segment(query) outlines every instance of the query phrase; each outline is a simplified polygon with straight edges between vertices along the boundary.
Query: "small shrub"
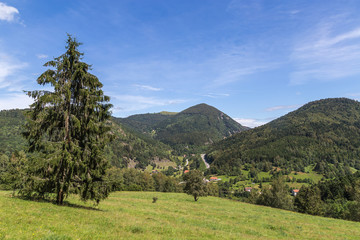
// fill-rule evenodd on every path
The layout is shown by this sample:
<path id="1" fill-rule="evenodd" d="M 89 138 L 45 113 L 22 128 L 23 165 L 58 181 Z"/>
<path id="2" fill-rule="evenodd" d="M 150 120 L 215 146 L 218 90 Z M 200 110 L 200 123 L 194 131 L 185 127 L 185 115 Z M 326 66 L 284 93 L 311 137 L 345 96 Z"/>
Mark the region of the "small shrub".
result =
<path id="1" fill-rule="evenodd" d="M 153 197 L 153 199 L 152 203 L 157 203 L 155 202 L 159 199 L 157 197 Z"/>

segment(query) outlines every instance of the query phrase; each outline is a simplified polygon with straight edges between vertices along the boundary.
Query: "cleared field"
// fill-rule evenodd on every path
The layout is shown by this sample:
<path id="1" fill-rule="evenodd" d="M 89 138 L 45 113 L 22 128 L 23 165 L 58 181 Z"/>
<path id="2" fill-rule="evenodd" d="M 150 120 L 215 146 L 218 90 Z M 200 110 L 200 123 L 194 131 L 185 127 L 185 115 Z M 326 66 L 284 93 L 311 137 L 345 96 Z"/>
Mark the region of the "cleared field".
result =
<path id="1" fill-rule="evenodd" d="M 74 198 L 70 198 L 67 206 L 57 206 L 48 202 L 34 202 L 11 197 L 9 192 L 1 191 L 0 196 L 0 239 L 112 239 L 360 239 L 360 223 L 312 216 L 259 206 L 213 197 L 200 198 L 199 202 L 194 202 L 191 196 L 183 194 L 147 192 L 116 192 L 94 209 L 90 203 L 85 204 Z M 152 197 L 158 197 L 157 203 L 152 203 Z"/>

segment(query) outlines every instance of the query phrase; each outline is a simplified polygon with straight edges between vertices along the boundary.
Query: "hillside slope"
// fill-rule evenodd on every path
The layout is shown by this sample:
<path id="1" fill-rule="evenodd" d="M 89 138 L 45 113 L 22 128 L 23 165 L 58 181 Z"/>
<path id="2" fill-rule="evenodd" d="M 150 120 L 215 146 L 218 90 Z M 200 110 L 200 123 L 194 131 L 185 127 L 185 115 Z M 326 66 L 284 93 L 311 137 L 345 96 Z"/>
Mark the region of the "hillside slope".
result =
<path id="1" fill-rule="evenodd" d="M 249 129 L 241 125 L 222 112 L 215 108 L 206 104 L 198 104 L 183 111 L 155 125 L 156 133 L 156 138 L 165 143 L 172 145 L 180 144 L 189 145 L 206 145 L 218 141 L 235 133 Z"/>
<path id="2" fill-rule="evenodd" d="M 112 165 L 119 167 L 126 167 L 130 160 L 134 160 L 143 168 L 147 166 L 154 158 L 162 158 L 171 159 L 170 153 L 172 148 L 158 141 L 132 131 L 117 123 L 113 119 L 110 123 L 112 127 L 112 132 L 116 138 L 109 144 L 105 150 L 106 157 L 108 158 Z M 23 130 L 22 127 L 25 123 L 24 110 L 15 109 L 17 110 L 8 110 L 0 111 L 0 154 L 5 154 L 9 156 L 15 151 L 26 150 L 26 141 L 21 134 Z"/>
<path id="3" fill-rule="evenodd" d="M 118 118 L 114 117 L 114 121 L 123 125 L 135 131 L 137 131 L 141 133 L 149 133 L 153 130 L 155 125 L 162 121 L 166 120 L 172 117 L 173 115 L 174 114 L 158 113 L 149 113 L 145 114 L 138 114 L 130 116 L 126 118 Z"/>
<path id="4" fill-rule="evenodd" d="M 184 194 L 148 192 L 120 192 L 112 193 L 108 199 L 100 203 L 98 208 L 94 209 L 91 203 L 86 204 L 74 198 L 69 198 L 69 206 L 57 206 L 48 202 L 33 202 L 10 197 L 10 192 L 0 192 L 0 239 L 7 239 L 360 239 L 360 223 L 313 216 L 260 206 L 253 205 L 214 197 L 200 198 L 199 202 L 194 202 L 192 196 Z M 151 203 L 154 196 L 158 197 L 157 203 Z"/>
<path id="5" fill-rule="evenodd" d="M 15 110 L 4 110 L 0 111 L 0 153 L 4 153 L 8 155 L 15 151 L 24 150 L 26 145 L 26 140 L 21 136 L 22 130 L 23 132 L 22 126 L 25 121 L 24 113 L 23 115 L 24 110 L 13 109 Z"/>
<path id="6" fill-rule="evenodd" d="M 212 162 L 213 171 L 224 172 L 231 172 L 234 168 L 238 168 L 245 163 L 269 162 L 274 166 L 296 170 L 303 170 L 308 164 L 317 164 L 316 170 L 323 171 L 330 167 L 337 168 L 344 166 L 350 166 L 360 170 L 360 103 L 356 101 L 344 98 L 336 98 L 332 99 L 327 99 L 311 102 L 296 110 L 263 126 L 244 132 L 235 135 L 214 145 L 207 155 L 208 160 Z"/>

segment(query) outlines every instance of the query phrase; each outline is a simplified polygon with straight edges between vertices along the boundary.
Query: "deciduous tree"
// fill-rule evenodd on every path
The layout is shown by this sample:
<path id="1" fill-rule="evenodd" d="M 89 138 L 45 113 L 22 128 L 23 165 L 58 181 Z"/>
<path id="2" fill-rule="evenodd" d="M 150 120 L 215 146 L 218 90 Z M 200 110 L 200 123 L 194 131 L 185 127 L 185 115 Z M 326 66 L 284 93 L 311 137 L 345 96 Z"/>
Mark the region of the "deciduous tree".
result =
<path id="1" fill-rule="evenodd" d="M 196 201 L 202 196 L 208 196 L 206 183 L 204 182 L 204 178 L 203 173 L 197 170 L 191 170 L 190 172 L 185 174 L 184 176 L 184 180 L 186 183 L 184 190 L 186 193 L 193 196 L 195 201 Z"/>

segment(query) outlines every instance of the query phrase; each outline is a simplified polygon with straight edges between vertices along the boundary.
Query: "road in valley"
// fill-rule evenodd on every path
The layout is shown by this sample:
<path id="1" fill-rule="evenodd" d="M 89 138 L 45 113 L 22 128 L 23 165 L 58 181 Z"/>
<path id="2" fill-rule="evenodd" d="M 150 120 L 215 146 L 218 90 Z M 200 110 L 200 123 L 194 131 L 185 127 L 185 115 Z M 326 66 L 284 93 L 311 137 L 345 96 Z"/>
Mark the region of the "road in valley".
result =
<path id="1" fill-rule="evenodd" d="M 210 168 L 209 162 L 208 164 L 205 159 L 205 154 L 202 154 L 200 155 L 203 161 L 204 162 L 207 169 Z"/>

